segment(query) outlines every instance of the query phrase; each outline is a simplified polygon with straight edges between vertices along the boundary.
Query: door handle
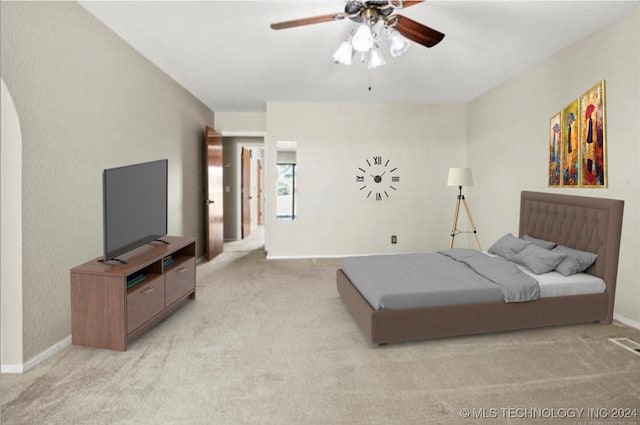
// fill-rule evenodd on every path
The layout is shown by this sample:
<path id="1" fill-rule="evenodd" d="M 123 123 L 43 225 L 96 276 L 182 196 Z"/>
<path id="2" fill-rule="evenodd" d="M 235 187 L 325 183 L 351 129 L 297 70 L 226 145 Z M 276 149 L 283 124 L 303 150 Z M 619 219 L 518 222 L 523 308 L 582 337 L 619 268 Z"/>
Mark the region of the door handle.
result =
<path id="1" fill-rule="evenodd" d="M 208 200 L 208 202 L 207 200 L 208 204 L 213 204 L 216 202 L 213 200 Z"/>

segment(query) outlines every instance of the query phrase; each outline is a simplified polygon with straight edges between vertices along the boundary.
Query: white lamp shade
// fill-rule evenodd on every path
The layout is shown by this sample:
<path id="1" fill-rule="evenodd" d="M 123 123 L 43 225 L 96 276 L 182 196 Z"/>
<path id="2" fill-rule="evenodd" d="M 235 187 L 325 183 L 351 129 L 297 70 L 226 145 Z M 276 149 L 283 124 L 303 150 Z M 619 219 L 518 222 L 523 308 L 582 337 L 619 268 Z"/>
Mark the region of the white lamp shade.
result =
<path id="1" fill-rule="evenodd" d="M 471 170 L 470 168 L 459 168 L 450 168 L 448 176 L 448 186 L 473 186 L 473 180 Z"/>
<path id="2" fill-rule="evenodd" d="M 376 44 L 369 54 L 368 63 L 367 62 L 368 69 L 374 69 L 385 65 L 386 62 L 381 52 Z"/>
<path id="3" fill-rule="evenodd" d="M 343 41 L 340 46 L 334 54 L 333 57 L 334 62 L 338 64 L 351 65 L 352 61 L 353 53 L 354 55 L 353 49 L 351 45 L 348 41 Z"/>
<path id="4" fill-rule="evenodd" d="M 364 23 L 359 25 L 351 41 L 354 50 L 361 52 L 367 52 L 373 47 L 374 43 L 374 37 L 370 27 Z"/>
<path id="5" fill-rule="evenodd" d="M 390 53 L 393 57 L 398 57 L 405 53 L 408 49 L 410 45 L 409 41 L 404 37 L 396 30 L 392 30 L 389 34 L 388 39 L 389 43 Z"/>

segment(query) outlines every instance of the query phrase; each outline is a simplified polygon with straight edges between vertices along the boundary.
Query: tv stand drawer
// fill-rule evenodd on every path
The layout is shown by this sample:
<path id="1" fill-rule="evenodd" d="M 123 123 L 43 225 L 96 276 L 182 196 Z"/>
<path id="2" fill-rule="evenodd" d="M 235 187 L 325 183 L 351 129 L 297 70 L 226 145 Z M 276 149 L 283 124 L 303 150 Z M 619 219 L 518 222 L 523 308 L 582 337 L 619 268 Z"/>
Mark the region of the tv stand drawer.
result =
<path id="1" fill-rule="evenodd" d="M 165 305 L 169 306 L 183 296 L 189 293 L 195 289 L 195 258 L 190 258 L 188 260 L 178 263 L 165 273 L 166 281 L 165 286 L 166 292 Z"/>
<path id="2" fill-rule="evenodd" d="M 127 330 L 129 334 L 164 309 L 165 293 L 164 276 L 158 274 L 155 278 L 137 287 L 127 295 Z"/>

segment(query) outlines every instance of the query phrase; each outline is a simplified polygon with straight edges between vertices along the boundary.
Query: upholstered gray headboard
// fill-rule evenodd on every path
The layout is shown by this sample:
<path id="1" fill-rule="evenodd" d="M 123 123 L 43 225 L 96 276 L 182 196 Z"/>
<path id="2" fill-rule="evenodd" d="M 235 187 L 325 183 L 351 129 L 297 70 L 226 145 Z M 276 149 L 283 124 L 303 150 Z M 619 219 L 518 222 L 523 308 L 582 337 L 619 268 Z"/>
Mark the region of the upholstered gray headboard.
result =
<path id="1" fill-rule="evenodd" d="M 610 312 L 612 314 L 617 274 L 623 213 L 624 201 L 609 199 L 536 192 L 523 191 L 521 196 L 519 237 L 527 234 L 535 238 L 552 241 L 565 246 L 598 254 L 596 262 L 586 271 L 603 279 L 607 286 L 607 291 L 610 295 Z"/>

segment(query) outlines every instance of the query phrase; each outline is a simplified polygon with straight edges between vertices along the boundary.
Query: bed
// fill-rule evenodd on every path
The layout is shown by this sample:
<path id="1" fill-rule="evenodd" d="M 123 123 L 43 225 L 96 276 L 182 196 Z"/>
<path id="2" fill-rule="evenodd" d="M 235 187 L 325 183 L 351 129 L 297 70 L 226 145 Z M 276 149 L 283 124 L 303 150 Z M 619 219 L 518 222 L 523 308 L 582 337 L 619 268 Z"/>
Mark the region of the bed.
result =
<path id="1" fill-rule="evenodd" d="M 534 301 L 506 303 L 489 294 L 484 299 L 473 303 L 402 308 L 373 308 L 349 279 L 342 269 L 337 269 L 337 289 L 345 305 L 368 339 L 374 344 L 382 344 L 444 337 L 563 325 L 595 322 L 612 323 L 624 201 L 619 200 L 523 191 L 521 195 L 519 236 L 528 235 L 572 248 L 595 253 L 599 256 L 586 273 L 601 279 L 604 283 L 604 292 L 586 294 L 554 296 L 553 292 Z M 404 255 L 394 256 L 394 261 L 400 260 Z"/>

